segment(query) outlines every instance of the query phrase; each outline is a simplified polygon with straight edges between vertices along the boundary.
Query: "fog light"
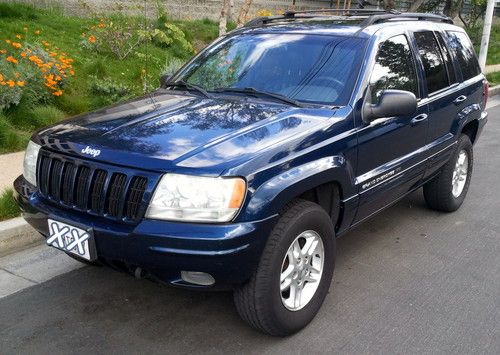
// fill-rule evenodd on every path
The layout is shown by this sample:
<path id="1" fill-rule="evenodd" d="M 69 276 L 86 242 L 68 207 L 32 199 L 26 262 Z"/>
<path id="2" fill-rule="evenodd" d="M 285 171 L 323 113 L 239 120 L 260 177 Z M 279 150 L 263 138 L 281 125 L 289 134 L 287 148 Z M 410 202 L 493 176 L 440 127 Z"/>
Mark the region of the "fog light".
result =
<path id="1" fill-rule="evenodd" d="M 203 286 L 209 286 L 214 284 L 215 280 L 210 274 L 202 272 L 190 271 L 181 271 L 181 278 L 186 282 Z"/>

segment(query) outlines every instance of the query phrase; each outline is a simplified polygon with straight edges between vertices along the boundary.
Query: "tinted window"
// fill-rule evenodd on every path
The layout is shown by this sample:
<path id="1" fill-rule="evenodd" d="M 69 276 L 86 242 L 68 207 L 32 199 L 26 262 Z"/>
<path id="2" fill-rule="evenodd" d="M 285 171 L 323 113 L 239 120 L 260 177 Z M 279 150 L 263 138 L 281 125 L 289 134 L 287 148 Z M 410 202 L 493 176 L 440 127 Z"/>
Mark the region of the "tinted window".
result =
<path id="1" fill-rule="evenodd" d="M 407 39 L 404 35 L 398 35 L 387 40 L 380 45 L 376 59 L 376 63 L 370 80 L 371 94 L 371 103 L 376 104 L 383 90 L 391 89 L 404 90 L 412 92 L 418 97 L 418 89 L 413 58 Z"/>
<path id="2" fill-rule="evenodd" d="M 227 88 L 250 88 L 283 95 L 296 100 L 322 104 L 345 105 L 350 98 L 363 55 L 366 40 L 331 36 L 321 36 L 297 34 L 254 34 L 229 37 L 207 50 L 182 72 L 178 78 L 212 91 Z"/>
<path id="3" fill-rule="evenodd" d="M 466 34 L 461 32 L 452 31 L 448 31 L 448 42 L 452 51 L 453 51 L 456 57 L 461 69 L 463 75 L 463 79 L 466 80 L 475 76 L 479 74 L 481 71 L 471 43 Z"/>
<path id="4" fill-rule="evenodd" d="M 457 81 L 452 59 L 445 42 L 441 33 L 435 32 L 437 38 L 444 58 L 447 70 L 449 80 L 450 84 L 456 83 Z"/>
<path id="5" fill-rule="evenodd" d="M 442 55 L 441 54 L 439 46 L 434 35 L 430 30 L 425 32 L 415 32 L 414 34 L 424 68 L 428 92 L 429 94 L 449 86 L 448 78 Z"/>

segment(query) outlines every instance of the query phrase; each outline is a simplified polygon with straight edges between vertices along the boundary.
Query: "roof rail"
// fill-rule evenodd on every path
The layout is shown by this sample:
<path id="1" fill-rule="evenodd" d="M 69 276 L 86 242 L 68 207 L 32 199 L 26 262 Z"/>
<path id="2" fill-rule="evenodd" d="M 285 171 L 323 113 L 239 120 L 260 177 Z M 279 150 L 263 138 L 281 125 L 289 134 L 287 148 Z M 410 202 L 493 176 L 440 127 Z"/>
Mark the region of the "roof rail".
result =
<path id="1" fill-rule="evenodd" d="M 388 11 L 384 10 L 366 9 L 317 9 L 319 10 L 287 11 L 282 15 L 265 17 L 259 17 L 251 20 L 244 25 L 246 27 L 259 27 L 274 21 L 302 19 L 310 19 L 316 17 L 323 16 L 337 19 L 354 17 L 358 18 L 364 18 L 359 27 L 365 28 L 371 25 L 392 21 L 418 20 L 427 21 L 441 22 L 453 24 L 452 19 L 443 15 L 424 13 L 403 13 L 392 10 Z"/>
<path id="2" fill-rule="evenodd" d="M 396 20 L 396 21 L 400 20 L 415 20 L 426 21 L 441 22 L 453 24 L 453 20 L 446 16 L 437 14 L 421 13 L 400 13 L 398 14 L 379 14 L 367 17 L 360 25 L 363 28 L 376 24 Z"/>

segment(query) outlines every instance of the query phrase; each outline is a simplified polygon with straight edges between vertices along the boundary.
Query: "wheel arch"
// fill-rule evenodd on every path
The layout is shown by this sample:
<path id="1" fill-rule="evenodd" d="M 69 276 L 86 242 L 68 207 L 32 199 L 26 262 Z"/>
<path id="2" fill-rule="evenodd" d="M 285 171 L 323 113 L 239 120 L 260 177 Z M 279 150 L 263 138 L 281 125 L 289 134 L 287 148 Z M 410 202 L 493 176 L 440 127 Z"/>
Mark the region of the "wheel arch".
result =
<path id="1" fill-rule="evenodd" d="M 251 197 L 245 212 L 248 218 L 263 218 L 267 216 L 279 214 L 290 201 L 299 198 L 318 203 L 331 216 L 333 224 L 337 226 L 342 219 L 342 200 L 354 193 L 353 176 L 352 169 L 343 156 L 329 156 L 290 169 L 270 179 L 257 188 Z"/>
<path id="2" fill-rule="evenodd" d="M 463 134 L 468 135 L 473 145 L 475 143 L 479 127 L 479 121 L 475 119 L 466 123 L 463 127 L 460 134 Z"/>

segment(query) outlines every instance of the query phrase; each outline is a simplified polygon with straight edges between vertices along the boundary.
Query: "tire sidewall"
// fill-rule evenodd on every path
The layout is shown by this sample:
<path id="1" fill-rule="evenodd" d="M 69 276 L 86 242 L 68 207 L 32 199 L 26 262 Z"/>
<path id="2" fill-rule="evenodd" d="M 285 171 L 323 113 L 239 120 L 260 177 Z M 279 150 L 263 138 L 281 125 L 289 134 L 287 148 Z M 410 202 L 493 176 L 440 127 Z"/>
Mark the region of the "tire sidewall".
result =
<path id="1" fill-rule="evenodd" d="M 328 292 L 333 273 L 335 261 L 335 232 L 329 216 L 321 207 L 318 206 L 305 209 L 292 223 L 290 223 L 284 231 L 284 236 L 275 249 L 275 253 L 271 267 L 271 272 L 269 279 L 270 300 L 269 311 L 273 314 L 271 315 L 286 333 L 293 333 L 301 329 L 311 321 L 319 310 Z M 284 306 L 281 299 L 280 282 L 282 263 L 289 247 L 299 234 L 307 230 L 312 230 L 318 233 L 322 240 L 325 252 L 323 270 L 322 276 L 317 290 L 315 294 L 308 304 L 298 311 L 291 311 Z"/>

